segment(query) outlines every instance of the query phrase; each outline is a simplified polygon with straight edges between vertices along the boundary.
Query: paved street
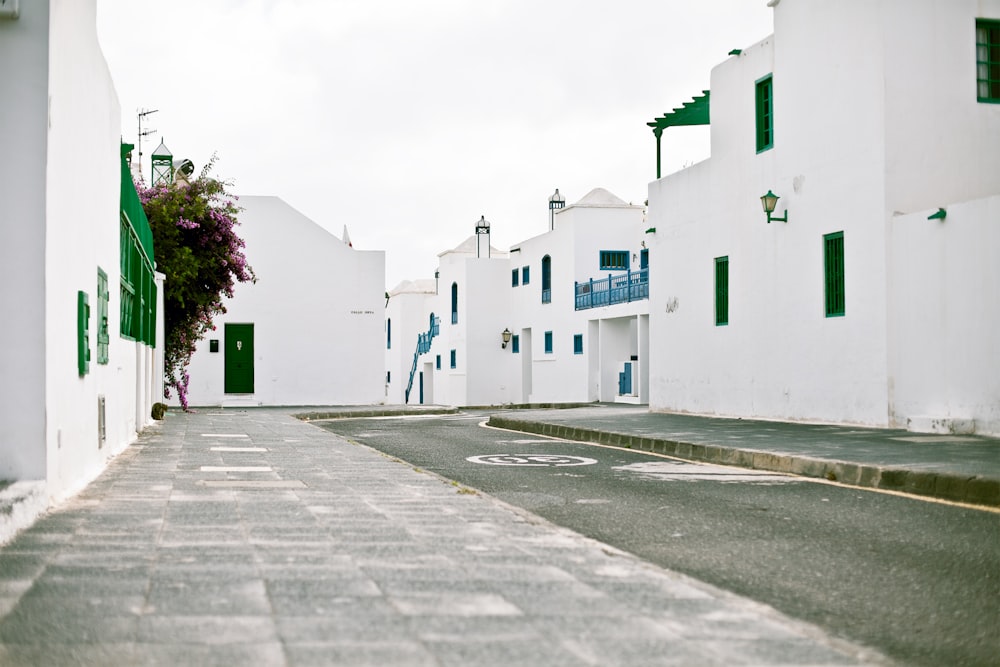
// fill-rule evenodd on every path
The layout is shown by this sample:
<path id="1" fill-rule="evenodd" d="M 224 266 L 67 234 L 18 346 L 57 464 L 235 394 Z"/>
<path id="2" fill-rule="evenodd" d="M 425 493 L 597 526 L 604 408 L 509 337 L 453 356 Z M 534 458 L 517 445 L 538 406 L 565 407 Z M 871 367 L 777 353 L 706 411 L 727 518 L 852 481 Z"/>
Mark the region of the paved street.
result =
<path id="1" fill-rule="evenodd" d="M 542 516 L 547 519 L 656 563 L 774 606 L 791 615 L 820 625 L 838 636 L 864 643 L 914 665 L 995 665 L 1000 645 L 995 629 L 1000 626 L 1000 513 L 828 484 L 823 481 L 754 470 L 688 463 L 635 451 L 558 441 L 534 435 L 479 427 L 489 413 L 450 416 L 330 421 L 324 427 Z M 634 415 L 607 409 L 534 411 L 532 416 L 572 424 L 572 414 L 593 412 L 621 432 Z M 854 456 L 878 457 L 872 447 L 880 433 L 870 430 L 849 436 L 867 446 Z M 765 425 L 766 433 L 780 431 L 786 447 L 808 448 L 805 442 L 788 438 L 792 426 Z M 746 422 L 743 439 L 758 446 L 761 435 Z M 725 439 L 738 446 L 737 427 L 726 424 Z M 636 420 L 647 427 L 656 420 L 636 412 Z M 916 460 L 919 465 L 930 467 L 930 460 Z M 947 465 L 971 465 L 971 459 Z"/>
<path id="2" fill-rule="evenodd" d="M 292 418 L 282 410 L 171 412 L 164 422 L 148 430 L 92 484 L 0 549 L 0 663 L 6 666 L 117 665 L 546 665 L 833 665 L 888 664 L 878 653 L 840 640 L 764 606 L 646 562 L 435 475 Z"/>

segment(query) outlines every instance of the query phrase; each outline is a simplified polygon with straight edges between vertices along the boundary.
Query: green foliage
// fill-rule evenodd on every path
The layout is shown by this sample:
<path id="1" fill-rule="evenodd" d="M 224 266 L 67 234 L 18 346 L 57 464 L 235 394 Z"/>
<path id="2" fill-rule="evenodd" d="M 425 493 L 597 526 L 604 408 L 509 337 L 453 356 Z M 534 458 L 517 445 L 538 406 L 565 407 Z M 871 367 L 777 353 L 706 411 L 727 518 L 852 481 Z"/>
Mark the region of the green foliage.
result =
<path id="1" fill-rule="evenodd" d="M 239 209 L 235 197 L 226 190 L 228 183 L 208 177 L 215 160 L 214 156 L 197 178 L 188 184 L 178 183 L 168 187 L 163 185 L 146 188 L 140 182 L 137 189 L 153 234 L 156 269 L 166 275 L 164 287 L 165 359 L 165 392 L 169 397 L 171 388 L 175 389 L 183 408 L 187 410 L 188 366 L 196 344 L 210 330 L 214 330 L 213 316 L 226 312 L 222 297 L 232 298 L 236 282 L 254 282 L 255 276 L 244 255 L 244 243 L 235 230 Z"/>

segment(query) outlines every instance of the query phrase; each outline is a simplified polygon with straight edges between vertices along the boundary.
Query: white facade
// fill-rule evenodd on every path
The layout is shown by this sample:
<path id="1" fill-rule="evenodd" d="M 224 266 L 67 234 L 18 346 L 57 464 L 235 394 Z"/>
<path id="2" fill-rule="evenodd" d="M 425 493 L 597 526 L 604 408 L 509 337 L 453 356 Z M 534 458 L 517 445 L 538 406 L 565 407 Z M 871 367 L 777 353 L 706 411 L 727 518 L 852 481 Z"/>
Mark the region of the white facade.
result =
<path id="1" fill-rule="evenodd" d="M 384 402 L 383 331 L 385 307 L 384 284 L 385 252 L 355 250 L 275 196 L 240 196 L 237 233 L 244 239 L 246 256 L 256 275 L 256 283 L 236 284 L 234 297 L 224 302 L 228 313 L 215 318 L 216 329 L 199 342 L 189 368 L 189 404 L 234 406 L 271 405 L 341 405 L 374 404 Z M 233 348 L 227 350 L 226 337 L 236 335 L 234 325 L 246 325 L 241 330 L 253 337 L 244 342 L 252 347 L 251 386 L 226 388 L 227 356 L 232 365 Z"/>
<path id="2" fill-rule="evenodd" d="M 1000 18 L 998 0 L 941 0 L 820 3 L 784 0 L 774 4 L 774 34 L 714 68 L 711 81 L 712 158 L 649 185 L 649 225 L 655 228 L 650 291 L 651 409 L 725 415 L 918 427 L 930 417 L 946 427 L 1000 433 L 1000 360 L 992 334 L 1000 325 L 1000 273 L 988 249 L 998 247 L 997 199 L 1000 194 L 1000 105 L 976 102 L 975 18 Z M 825 306 L 824 235 L 843 232 L 844 313 L 828 317 Z M 773 84 L 772 147 L 757 151 L 756 83 L 770 75 Z M 715 323 L 715 259 L 728 257 L 728 324 Z M 775 215 L 787 214 L 788 222 L 767 223 L 759 198 L 770 189 L 781 197 Z M 940 207 L 948 212 L 945 220 L 928 220 Z"/>
<path id="3" fill-rule="evenodd" d="M 120 110 L 113 84 L 96 36 L 95 1 L 63 2 L 21 2 L 18 18 L 0 18 L 0 62 L 6 63 L 0 83 L 0 276 L 6 287 L 0 291 L 0 309 L 7 315 L 0 340 L 0 480 L 38 484 L 46 503 L 70 494 L 97 476 L 112 456 L 124 449 L 150 420 L 151 404 L 160 399 L 156 352 L 150 346 L 120 336 L 120 248 L 123 164 L 120 139 Z M 97 351 L 98 271 L 106 273 L 108 292 L 108 363 L 100 363 Z M 78 368 L 78 295 L 82 292 L 89 302 L 89 369 L 82 375 Z"/>
<path id="4" fill-rule="evenodd" d="M 460 405 L 526 404 L 607 401 L 645 402 L 648 389 L 648 304 L 637 284 L 634 301 L 576 309 L 575 284 L 606 279 L 609 274 L 638 281 L 645 248 L 644 206 L 630 205 L 599 187 L 576 203 L 555 212 L 552 230 L 513 246 L 508 253 L 482 251 L 488 242 L 481 233 L 439 256 L 435 294 L 405 284 L 391 293 L 387 322 L 391 327 L 393 352 L 386 357 L 389 371 L 387 401 Z M 417 336 L 430 334 L 430 315 L 441 318 L 428 350 L 419 348 Z M 601 250 L 615 253 L 618 263 L 614 269 L 601 269 Z M 628 364 L 631 382 L 625 392 L 620 391 L 619 378 Z M 412 371 L 413 382 L 408 401 L 405 392 Z M 504 330 L 512 337 L 506 347 L 502 346 Z"/>

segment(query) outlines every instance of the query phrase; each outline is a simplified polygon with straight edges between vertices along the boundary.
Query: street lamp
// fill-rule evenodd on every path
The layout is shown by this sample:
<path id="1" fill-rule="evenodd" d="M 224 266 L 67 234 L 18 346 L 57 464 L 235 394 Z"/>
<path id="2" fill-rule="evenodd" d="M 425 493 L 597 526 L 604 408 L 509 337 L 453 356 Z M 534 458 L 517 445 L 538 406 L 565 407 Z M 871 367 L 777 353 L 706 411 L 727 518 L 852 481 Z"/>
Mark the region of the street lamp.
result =
<path id="1" fill-rule="evenodd" d="M 774 194 L 769 189 L 766 194 L 760 197 L 763 208 L 767 216 L 767 223 L 774 221 L 788 222 L 788 212 L 787 207 L 783 217 L 776 217 L 772 215 L 775 209 L 777 202 L 780 197 Z"/>
<path id="2" fill-rule="evenodd" d="M 502 343 L 501 348 L 505 349 L 509 343 L 512 337 L 512 332 L 508 328 L 504 328 L 506 329 L 501 333 L 502 339 Z"/>

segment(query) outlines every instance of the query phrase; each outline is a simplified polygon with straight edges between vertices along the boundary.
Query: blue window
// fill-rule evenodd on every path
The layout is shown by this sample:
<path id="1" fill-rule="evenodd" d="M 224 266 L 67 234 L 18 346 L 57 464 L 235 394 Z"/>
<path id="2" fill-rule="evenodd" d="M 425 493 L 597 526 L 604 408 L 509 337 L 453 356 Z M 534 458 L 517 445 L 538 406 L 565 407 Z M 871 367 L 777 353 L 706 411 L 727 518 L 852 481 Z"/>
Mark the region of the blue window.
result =
<path id="1" fill-rule="evenodd" d="M 436 356 L 436 370 L 440 370 L 441 368 L 441 355 L 439 354 L 437 355 Z"/>
<path id="2" fill-rule="evenodd" d="M 387 319 L 386 324 L 386 329 L 387 349 L 391 349 L 391 319 Z"/>
<path id="3" fill-rule="evenodd" d="M 512 269 L 512 281 L 511 283 L 512 287 L 517 287 L 519 284 L 519 273 L 518 269 Z"/>
<path id="4" fill-rule="evenodd" d="M 600 270 L 626 270 L 629 268 L 628 251 L 616 251 L 602 250 L 599 255 L 600 257 Z"/>
<path id="5" fill-rule="evenodd" d="M 386 374 L 386 382 L 388 385 L 391 381 L 391 371 L 387 371 Z"/>
<path id="6" fill-rule="evenodd" d="M 545 255 L 542 260 L 542 303 L 551 303 L 551 259 L 549 255 Z"/>
<path id="7" fill-rule="evenodd" d="M 528 285 L 530 276 L 529 270 L 529 266 L 523 266 L 521 272 L 522 277 L 521 281 L 523 285 Z"/>
<path id="8" fill-rule="evenodd" d="M 642 249 L 640 255 L 640 270 L 648 269 L 648 249 Z"/>
<path id="9" fill-rule="evenodd" d="M 450 368 L 454 369 L 457 367 L 457 363 L 456 350 L 452 349 L 450 352 Z"/>
<path id="10" fill-rule="evenodd" d="M 458 320 L 458 288 L 457 283 L 453 283 L 451 287 L 451 318 L 452 324 L 457 324 Z"/>
<path id="11" fill-rule="evenodd" d="M 583 338 L 582 334 L 576 334 L 573 341 L 574 353 L 576 355 L 583 355 Z"/>
<path id="12" fill-rule="evenodd" d="M 519 353 L 519 335 L 513 335 L 511 339 L 512 349 L 512 353 Z"/>
<path id="13" fill-rule="evenodd" d="M 551 331 L 544 332 L 544 352 L 547 354 L 551 354 L 553 351 L 553 335 Z"/>

